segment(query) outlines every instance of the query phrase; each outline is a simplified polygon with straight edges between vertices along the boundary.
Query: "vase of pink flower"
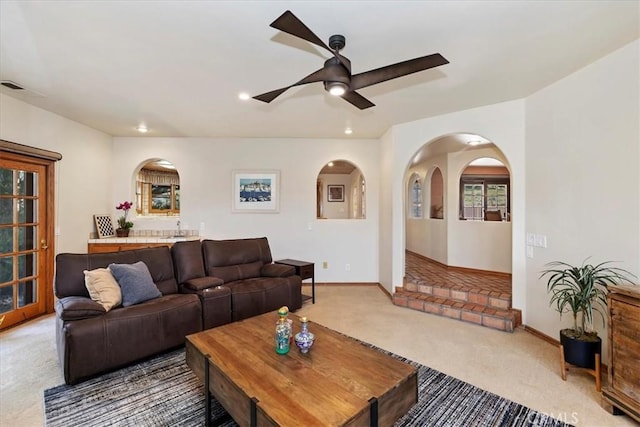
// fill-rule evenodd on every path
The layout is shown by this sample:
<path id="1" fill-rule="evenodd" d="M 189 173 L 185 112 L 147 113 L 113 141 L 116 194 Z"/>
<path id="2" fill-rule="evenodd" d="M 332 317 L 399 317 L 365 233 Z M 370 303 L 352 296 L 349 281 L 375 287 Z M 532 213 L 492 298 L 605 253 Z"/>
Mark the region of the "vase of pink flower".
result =
<path id="1" fill-rule="evenodd" d="M 128 237 L 130 230 L 133 226 L 133 222 L 128 221 L 128 212 L 131 208 L 133 206 L 132 202 L 125 201 L 116 206 L 116 210 L 121 210 L 125 213 L 117 220 L 118 226 L 116 230 L 116 237 Z"/>

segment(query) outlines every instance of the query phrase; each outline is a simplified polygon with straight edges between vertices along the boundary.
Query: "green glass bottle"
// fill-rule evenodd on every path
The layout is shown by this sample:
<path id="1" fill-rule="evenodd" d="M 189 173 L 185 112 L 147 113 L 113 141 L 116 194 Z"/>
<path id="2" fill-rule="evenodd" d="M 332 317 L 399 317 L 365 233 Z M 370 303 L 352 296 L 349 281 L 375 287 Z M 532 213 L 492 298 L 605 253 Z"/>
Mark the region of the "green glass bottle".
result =
<path id="1" fill-rule="evenodd" d="M 287 317 L 288 313 L 288 309 L 285 305 L 278 310 L 279 319 L 276 324 L 275 333 L 275 349 L 276 353 L 281 354 L 287 354 L 290 349 L 290 345 L 292 334 L 292 330 L 291 325 L 288 321 Z"/>

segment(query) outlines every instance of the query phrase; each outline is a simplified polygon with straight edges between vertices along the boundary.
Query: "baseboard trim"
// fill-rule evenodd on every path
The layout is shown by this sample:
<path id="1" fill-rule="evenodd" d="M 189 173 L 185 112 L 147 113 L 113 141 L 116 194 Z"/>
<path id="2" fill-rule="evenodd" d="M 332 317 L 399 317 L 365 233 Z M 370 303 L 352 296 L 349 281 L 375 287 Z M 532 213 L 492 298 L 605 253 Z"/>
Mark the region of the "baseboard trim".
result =
<path id="1" fill-rule="evenodd" d="M 316 282 L 314 286 L 380 286 L 379 282 Z M 311 282 L 303 282 L 301 286 L 311 286 Z"/>
<path id="2" fill-rule="evenodd" d="M 408 250 L 404 250 L 406 252 L 423 259 L 437 264 L 441 266 L 450 270 L 478 274 L 482 274 L 502 277 L 510 279 L 513 277 L 511 273 L 500 272 L 488 270 L 476 269 L 464 267 L 455 266 L 451 266 L 430 258 L 418 253 Z"/>
<path id="3" fill-rule="evenodd" d="M 560 345 L 560 341 L 551 337 L 540 331 L 527 325 L 523 325 L 523 329 L 527 332 L 535 336 L 540 339 L 549 343 L 555 346 L 559 346 Z"/>
<path id="4" fill-rule="evenodd" d="M 378 288 L 386 295 L 389 300 L 393 301 L 393 296 L 381 283 L 377 282 L 322 282 L 318 283 L 317 281 L 314 286 L 373 286 Z M 311 286 L 311 283 L 303 282 L 301 286 Z"/>

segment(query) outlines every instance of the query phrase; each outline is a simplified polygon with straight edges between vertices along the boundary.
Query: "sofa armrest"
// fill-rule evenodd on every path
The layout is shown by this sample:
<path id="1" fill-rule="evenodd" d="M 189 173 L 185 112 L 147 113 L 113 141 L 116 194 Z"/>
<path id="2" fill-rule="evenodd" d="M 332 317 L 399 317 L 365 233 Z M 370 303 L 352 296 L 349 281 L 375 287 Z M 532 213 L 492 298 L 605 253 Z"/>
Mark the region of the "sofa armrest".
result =
<path id="1" fill-rule="evenodd" d="M 261 269 L 261 276 L 266 277 L 286 277 L 295 275 L 295 268 L 292 266 L 281 264 L 277 264 L 273 263 L 271 264 L 265 264 Z"/>
<path id="2" fill-rule="evenodd" d="M 56 300 L 55 309 L 57 317 L 64 321 L 73 320 L 79 320 L 99 316 L 107 313 L 103 306 L 89 298 L 78 296 L 70 296 Z"/>
<path id="3" fill-rule="evenodd" d="M 214 288 L 223 285 L 225 281 L 217 277 L 205 276 L 206 277 L 195 278 L 188 280 L 181 284 L 181 288 L 184 294 L 185 289 L 190 291 L 186 293 L 190 293 L 197 292 L 210 288 Z"/>
<path id="4" fill-rule="evenodd" d="M 232 322 L 231 290 L 227 287 L 218 285 L 211 287 L 204 287 L 197 290 L 186 287 L 184 283 L 181 287 L 181 293 L 196 294 L 200 299 L 202 311 L 203 329 L 208 329 Z M 209 279 L 215 279 L 215 283 L 222 283 L 221 279 L 213 277 Z M 206 278 L 192 279 L 193 280 L 200 280 Z"/>

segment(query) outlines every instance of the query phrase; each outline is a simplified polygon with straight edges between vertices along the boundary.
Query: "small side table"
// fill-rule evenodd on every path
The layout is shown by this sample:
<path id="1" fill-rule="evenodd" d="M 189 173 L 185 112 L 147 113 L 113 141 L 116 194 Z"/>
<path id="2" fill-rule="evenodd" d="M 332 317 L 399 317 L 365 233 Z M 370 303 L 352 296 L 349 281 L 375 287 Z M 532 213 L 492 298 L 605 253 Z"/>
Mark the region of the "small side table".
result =
<path id="1" fill-rule="evenodd" d="M 300 276 L 302 280 L 311 278 L 312 294 L 311 298 L 314 305 L 315 303 L 315 274 L 314 263 L 310 262 L 297 260 L 293 259 L 284 259 L 275 261 L 275 263 L 287 265 L 295 267 L 296 275 Z"/>

